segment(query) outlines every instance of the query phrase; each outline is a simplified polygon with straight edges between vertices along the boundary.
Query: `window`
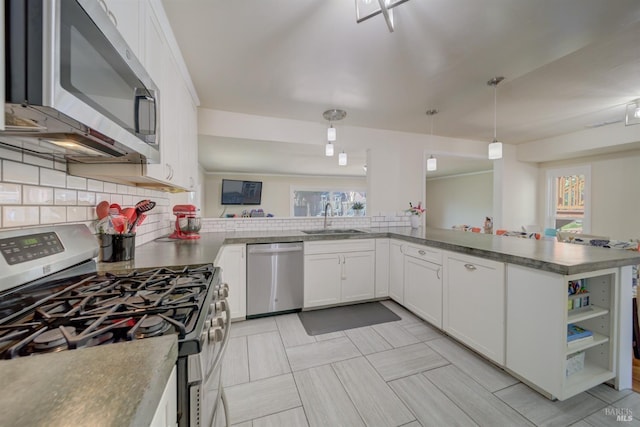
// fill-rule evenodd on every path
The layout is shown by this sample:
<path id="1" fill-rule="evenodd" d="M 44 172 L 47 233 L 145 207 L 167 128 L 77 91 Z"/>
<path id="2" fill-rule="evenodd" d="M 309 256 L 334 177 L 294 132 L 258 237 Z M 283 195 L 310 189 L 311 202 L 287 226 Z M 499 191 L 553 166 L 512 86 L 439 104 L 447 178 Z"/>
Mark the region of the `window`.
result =
<path id="1" fill-rule="evenodd" d="M 361 216 L 365 215 L 366 207 L 366 191 L 340 190 L 330 190 L 294 189 L 292 200 L 292 216 L 298 217 L 319 216 L 323 216 L 325 212 L 325 207 L 329 202 L 334 216 Z M 356 208 L 362 205 L 362 209 L 354 209 L 354 204 Z"/>
<path id="2" fill-rule="evenodd" d="M 579 233 L 590 233 L 590 166 L 577 167 L 549 170 L 547 174 L 547 214 L 546 227 L 558 230 Z"/>

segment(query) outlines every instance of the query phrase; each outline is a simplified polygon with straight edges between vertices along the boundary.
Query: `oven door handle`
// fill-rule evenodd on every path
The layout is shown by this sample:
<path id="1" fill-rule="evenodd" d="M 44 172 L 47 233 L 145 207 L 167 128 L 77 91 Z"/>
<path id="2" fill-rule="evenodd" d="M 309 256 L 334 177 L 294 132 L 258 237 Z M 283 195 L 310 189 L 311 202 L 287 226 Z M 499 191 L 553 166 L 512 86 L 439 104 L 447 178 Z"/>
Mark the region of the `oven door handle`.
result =
<path id="1" fill-rule="evenodd" d="M 230 319 L 230 307 L 228 302 L 225 298 L 224 300 L 220 301 L 224 306 L 226 317 L 226 322 L 224 330 L 224 335 L 221 344 L 220 351 L 216 355 L 213 362 L 209 367 L 209 369 L 205 377 L 207 382 L 211 375 L 216 369 L 221 362 L 222 364 L 222 359 L 226 350 L 230 336 L 231 323 Z"/>

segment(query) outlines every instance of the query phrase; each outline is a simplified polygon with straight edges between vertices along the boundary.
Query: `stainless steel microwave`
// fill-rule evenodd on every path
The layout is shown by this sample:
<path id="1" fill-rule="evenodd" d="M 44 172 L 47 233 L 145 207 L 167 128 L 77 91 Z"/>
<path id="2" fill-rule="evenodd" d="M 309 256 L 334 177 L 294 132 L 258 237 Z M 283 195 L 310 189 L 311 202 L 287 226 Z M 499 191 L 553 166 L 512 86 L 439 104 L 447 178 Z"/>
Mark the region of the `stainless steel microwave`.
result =
<path id="1" fill-rule="evenodd" d="M 159 91 L 140 62 L 132 52 L 99 2 L 95 0 L 5 0 L 6 99 L 5 110 L 5 130 L 0 136 L 18 137 L 18 141 L 34 141 L 27 149 L 40 152 L 61 150 L 67 158 L 88 162 L 132 162 L 155 163 L 160 160 L 159 145 Z"/>

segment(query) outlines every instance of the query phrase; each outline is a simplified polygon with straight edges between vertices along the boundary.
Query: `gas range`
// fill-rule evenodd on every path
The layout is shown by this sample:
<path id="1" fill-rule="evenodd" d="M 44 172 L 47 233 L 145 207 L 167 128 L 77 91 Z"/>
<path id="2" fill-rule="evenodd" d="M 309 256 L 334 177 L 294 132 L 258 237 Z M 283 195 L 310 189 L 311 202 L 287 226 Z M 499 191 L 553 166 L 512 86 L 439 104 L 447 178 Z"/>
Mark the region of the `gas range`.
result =
<path id="1" fill-rule="evenodd" d="M 230 313 L 227 299 L 229 286 L 220 283 L 220 271 L 211 264 L 200 264 L 102 272 L 97 269 L 98 240 L 86 226 L 78 224 L 7 231 L 0 231 L 0 358 L 9 359 L 62 351 L 77 351 L 89 347 L 98 347 L 119 342 L 146 339 L 169 334 L 178 334 L 177 387 L 178 426 L 210 425 L 217 412 L 218 402 L 222 400 L 225 417 L 229 419 L 225 404 L 224 391 L 220 380 L 222 360 L 230 334 Z"/>

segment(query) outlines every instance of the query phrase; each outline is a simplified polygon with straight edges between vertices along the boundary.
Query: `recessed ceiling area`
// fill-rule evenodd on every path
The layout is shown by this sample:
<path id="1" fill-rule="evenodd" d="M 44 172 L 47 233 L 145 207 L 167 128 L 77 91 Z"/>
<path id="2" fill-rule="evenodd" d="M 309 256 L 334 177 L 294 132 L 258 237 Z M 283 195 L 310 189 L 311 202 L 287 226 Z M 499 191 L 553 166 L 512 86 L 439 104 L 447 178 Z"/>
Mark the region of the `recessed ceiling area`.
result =
<path id="1" fill-rule="evenodd" d="M 624 104 L 640 96 L 640 3 L 636 0 L 429 0 L 410 0 L 394 9 L 395 31 L 390 33 L 381 15 L 357 25 L 353 0 L 245 0 L 162 0 L 203 108 L 326 124 L 321 112 L 334 107 L 347 111 L 344 125 L 429 134 L 430 122 L 424 111 L 437 107 L 434 129 L 436 135 L 473 140 L 486 145 L 493 139 L 493 90 L 485 82 L 496 75 L 505 76 L 497 91 L 497 134 L 502 143 L 518 144 L 579 131 L 600 123 L 615 122 L 624 117 Z M 205 169 L 231 167 L 231 157 L 240 158 L 245 153 L 268 157 L 267 150 L 259 149 L 265 141 L 239 143 L 200 138 L 201 163 Z M 283 173 L 296 173 L 300 166 L 312 161 L 307 147 L 298 147 L 303 153 L 292 150 L 259 163 L 278 162 L 274 168 Z M 225 153 L 211 147 L 226 147 Z M 208 160 L 208 155 L 215 155 L 220 159 Z M 323 141 L 318 141 L 320 157 Z M 254 143 L 254 151 L 245 147 Z"/>

